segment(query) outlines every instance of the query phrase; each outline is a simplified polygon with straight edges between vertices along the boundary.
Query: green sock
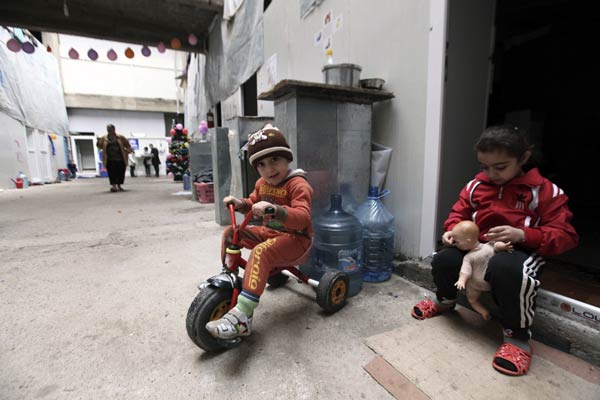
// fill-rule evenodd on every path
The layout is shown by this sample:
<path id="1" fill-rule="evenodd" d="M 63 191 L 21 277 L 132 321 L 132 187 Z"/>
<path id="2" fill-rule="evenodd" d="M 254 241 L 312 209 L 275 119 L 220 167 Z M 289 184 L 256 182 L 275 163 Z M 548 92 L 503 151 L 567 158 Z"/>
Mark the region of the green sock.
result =
<path id="1" fill-rule="evenodd" d="M 236 305 L 235 308 L 249 317 L 253 315 L 254 309 L 259 305 L 258 301 L 255 301 L 250 299 L 243 295 L 243 291 L 238 297 L 238 300 Z"/>

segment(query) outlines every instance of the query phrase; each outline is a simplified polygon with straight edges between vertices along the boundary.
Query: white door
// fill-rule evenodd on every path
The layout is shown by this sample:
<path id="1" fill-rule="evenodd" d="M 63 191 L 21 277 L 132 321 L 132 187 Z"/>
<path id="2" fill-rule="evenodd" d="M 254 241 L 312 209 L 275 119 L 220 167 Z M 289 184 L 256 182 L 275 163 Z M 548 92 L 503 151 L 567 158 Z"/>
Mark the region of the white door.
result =
<path id="1" fill-rule="evenodd" d="M 26 128 L 27 140 L 27 157 L 31 176 L 30 179 L 31 183 L 47 183 L 53 181 L 52 164 L 49 139 L 46 133 L 32 128 Z"/>
<path id="2" fill-rule="evenodd" d="M 438 212 L 436 226 L 438 230 L 435 238 L 440 238 L 442 225 L 463 186 L 478 172 L 479 168 L 473 148 L 476 140 L 482 132 L 486 125 L 489 85 L 494 34 L 495 0 L 448 0 L 446 51 L 441 146 L 441 162 L 439 172 Z"/>

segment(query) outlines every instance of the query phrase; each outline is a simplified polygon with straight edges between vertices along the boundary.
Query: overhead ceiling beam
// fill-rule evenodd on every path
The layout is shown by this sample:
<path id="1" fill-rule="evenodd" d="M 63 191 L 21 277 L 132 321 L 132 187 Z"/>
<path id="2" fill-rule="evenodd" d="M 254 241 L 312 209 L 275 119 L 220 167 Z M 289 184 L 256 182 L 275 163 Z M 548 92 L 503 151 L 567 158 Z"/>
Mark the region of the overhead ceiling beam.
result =
<path id="1" fill-rule="evenodd" d="M 35 31 L 56 32 L 123 42 L 144 44 L 153 46 L 162 41 L 169 49 L 171 39 L 177 37 L 182 43 L 180 50 L 192 52 L 206 53 L 206 42 L 213 19 L 222 12 L 223 0 L 164 0 L 160 1 L 146 0 L 25 0 L 1 0 L 0 5 L 0 24 L 4 25 L 24 28 Z M 191 32 L 198 38 L 198 43 L 195 47 L 188 44 L 187 38 Z"/>

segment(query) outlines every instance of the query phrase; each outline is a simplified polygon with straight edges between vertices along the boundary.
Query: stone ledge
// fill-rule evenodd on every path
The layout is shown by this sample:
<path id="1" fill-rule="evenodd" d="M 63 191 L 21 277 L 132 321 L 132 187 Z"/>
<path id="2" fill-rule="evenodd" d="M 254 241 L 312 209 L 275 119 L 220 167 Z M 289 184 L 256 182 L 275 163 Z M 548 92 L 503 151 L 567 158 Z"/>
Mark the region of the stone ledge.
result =
<path id="1" fill-rule="evenodd" d="M 600 341 L 597 340 L 599 333 L 597 329 L 566 318 L 554 312 L 553 310 L 538 306 L 534 323 L 531 329 L 535 340 L 573 355 L 594 365 L 600 367 Z M 429 290 L 435 291 L 435 287 L 431 273 L 431 266 L 428 261 L 418 260 L 411 260 L 399 261 L 395 260 L 393 269 L 394 273 L 415 284 Z M 489 293 L 484 293 L 481 298 L 482 303 L 487 307 L 493 315 L 497 313 L 497 307 Z M 465 307 L 472 309 L 464 295 L 459 292 L 458 303 Z"/>

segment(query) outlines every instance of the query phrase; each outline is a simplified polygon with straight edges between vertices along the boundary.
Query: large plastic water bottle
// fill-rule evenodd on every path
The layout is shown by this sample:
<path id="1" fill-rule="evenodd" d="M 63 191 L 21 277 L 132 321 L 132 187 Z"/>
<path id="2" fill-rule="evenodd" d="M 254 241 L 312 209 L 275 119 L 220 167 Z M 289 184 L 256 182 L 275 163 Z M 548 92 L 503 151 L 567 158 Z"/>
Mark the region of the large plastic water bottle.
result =
<path id="1" fill-rule="evenodd" d="M 191 180 L 190 175 L 186 172 L 183 176 L 182 181 L 183 179 L 183 188 L 186 192 L 187 191 L 191 190 Z"/>
<path id="2" fill-rule="evenodd" d="M 388 189 L 380 193 L 377 187 L 370 187 L 369 192 L 368 199 L 357 208 L 355 215 L 360 221 L 363 227 L 362 235 L 363 247 L 362 259 L 363 263 L 363 280 L 369 282 L 380 282 L 388 280 L 390 278 L 393 265 L 395 228 L 393 215 L 387 210 L 381 200 L 381 198 L 390 193 Z"/>
<path id="3" fill-rule="evenodd" d="M 314 239 L 311 257 L 313 267 L 311 277 L 318 280 L 328 270 L 339 270 L 348 274 L 349 280 L 348 296 L 355 296 L 362 288 L 362 275 L 361 252 L 362 241 L 361 236 L 362 226 L 357 218 L 343 210 L 341 194 L 332 194 L 331 199 L 331 206 L 329 211 L 317 217 L 313 223 L 314 233 Z"/>

